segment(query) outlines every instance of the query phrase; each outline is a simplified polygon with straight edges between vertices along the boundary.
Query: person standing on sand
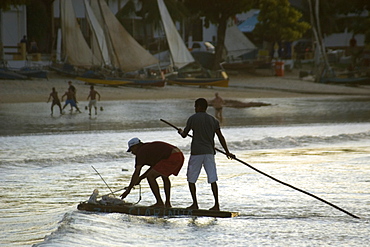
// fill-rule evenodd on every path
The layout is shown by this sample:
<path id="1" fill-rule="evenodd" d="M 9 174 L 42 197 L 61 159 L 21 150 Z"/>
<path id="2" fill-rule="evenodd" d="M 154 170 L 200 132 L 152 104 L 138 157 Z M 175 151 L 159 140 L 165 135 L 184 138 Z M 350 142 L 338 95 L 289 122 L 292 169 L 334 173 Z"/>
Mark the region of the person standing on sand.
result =
<path id="1" fill-rule="evenodd" d="M 73 94 L 74 92 L 74 97 L 73 99 L 76 105 L 78 102 L 76 98 L 76 88 L 75 88 L 73 84 L 72 86 L 72 81 L 68 81 L 68 86 L 69 84 L 68 90 L 72 90 Z M 71 104 L 71 110 L 69 111 L 72 111 L 72 106 Z"/>
<path id="2" fill-rule="evenodd" d="M 220 97 L 218 93 L 215 93 L 215 98 L 211 100 L 211 104 L 212 104 L 215 110 L 215 116 L 221 123 L 223 118 L 222 114 L 223 106 L 225 104 L 224 100 Z"/>
<path id="3" fill-rule="evenodd" d="M 177 131 L 184 139 L 188 134 L 191 129 L 193 133 L 193 138 L 191 144 L 191 155 L 188 163 L 187 178 L 193 202 L 189 209 L 199 209 L 196 194 L 196 186 L 195 184 L 199 176 L 202 167 L 203 165 L 207 174 L 208 182 L 211 186 L 215 202 L 214 206 L 209 209 L 219 211 L 220 209 L 219 205 L 217 180 L 218 180 L 215 160 L 214 137 L 216 133 L 219 140 L 226 153 L 228 158 L 235 158 L 235 155 L 229 152 L 225 139 L 220 129 L 219 121 L 207 113 L 206 112 L 208 105 L 207 101 L 203 98 L 200 98 L 195 101 L 195 111 L 196 113 L 189 117 L 184 130 L 180 129 Z"/>
<path id="4" fill-rule="evenodd" d="M 135 170 L 131 178 L 131 181 L 125 192 L 120 196 L 123 200 L 130 192 L 132 188 L 140 183 L 142 179 L 146 178 L 156 199 L 156 203 L 151 207 L 162 207 L 171 208 L 170 195 L 171 183 L 168 177 L 173 174 L 173 175 L 177 176 L 182 167 L 185 158 L 179 148 L 167 143 L 158 141 L 147 143 L 143 143 L 137 138 L 132 138 L 128 143 L 128 148 L 127 152 L 131 152 L 136 156 L 135 161 Z M 158 177 L 162 177 L 166 199 L 164 204 L 159 191 L 159 185 L 156 180 Z M 148 170 L 140 176 L 140 172 L 144 165 L 151 166 Z"/>
<path id="5" fill-rule="evenodd" d="M 93 105 L 95 109 L 95 115 L 97 115 L 96 97 L 97 94 L 99 96 L 99 100 L 98 98 L 99 102 L 101 97 L 100 94 L 95 90 L 93 85 L 91 85 L 90 88 L 90 92 L 87 98 L 88 101 L 90 97 L 89 106 L 89 115 L 91 115 L 91 109 Z"/>
<path id="6" fill-rule="evenodd" d="M 62 114 L 62 107 L 59 99 L 58 94 L 55 89 L 53 86 L 52 91 L 49 96 L 47 103 L 49 103 L 49 102 L 51 98 L 53 99 L 51 107 L 51 115 L 53 115 L 53 107 L 56 105 L 58 105 L 60 110 L 60 114 Z"/>
<path id="7" fill-rule="evenodd" d="M 76 104 L 74 100 L 75 97 L 73 96 L 75 95 L 71 88 L 69 88 L 67 92 L 62 96 L 62 102 L 64 98 L 65 95 L 67 98 L 65 102 L 65 105 L 63 107 L 63 111 L 65 107 L 69 104 L 71 105 L 71 110 L 72 112 L 72 107 L 74 107 L 78 110 L 77 111 L 81 113 L 81 112 Z"/>

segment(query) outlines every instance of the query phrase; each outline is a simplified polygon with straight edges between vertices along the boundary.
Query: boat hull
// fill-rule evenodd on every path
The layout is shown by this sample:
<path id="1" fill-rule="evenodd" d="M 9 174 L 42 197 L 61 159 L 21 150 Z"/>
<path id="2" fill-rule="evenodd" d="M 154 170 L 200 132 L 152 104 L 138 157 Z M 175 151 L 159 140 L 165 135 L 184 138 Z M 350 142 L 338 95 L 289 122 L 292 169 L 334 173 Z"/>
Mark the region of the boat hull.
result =
<path id="1" fill-rule="evenodd" d="M 361 85 L 370 85 L 370 77 L 366 77 L 350 78 L 341 78 L 335 77 L 333 78 L 322 78 L 320 82 L 323 83 L 343 84 Z"/>
<path id="2" fill-rule="evenodd" d="M 27 77 L 23 75 L 13 72 L 14 71 L 0 69 L 0 79 L 15 80 L 23 80 L 27 79 Z"/>
<path id="3" fill-rule="evenodd" d="M 125 85 L 134 86 L 149 86 L 164 87 L 165 85 L 165 80 L 161 79 L 144 79 L 124 78 L 121 79 L 117 78 L 92 78 L 82 77 L 78 77 L 75 79 L 83 81 L 87 83 L 98 84 L 110 85 L 115 86 Z"/>
<path id="4" fill-rule="evenodd" d="M 167 80 L 168 84 L 186 85 L 199 86 L 209 86 L 224 87 L 228 87 L 229 81 L 229 79 L 219 78 L 168 78 Z"/>
<path id="5" fill-rule="evenodd" d="M 93 204 L 95 203 L 82 202 L 77 206 L 78 210 L 87 211 L 99 212 L 110 213 L 122 213 L 132 215 L 142 216 L 163 217 L 177 217 L 181 216 L 186 217 L 193 217 L 193 216 L 229 218 L 238 216 L 240 214 L 236 212 L 221 211 L 203 210 L 199 209 L 173 208 L 161 208 L 141 206 L 131 204 L 111 205 Z"/>

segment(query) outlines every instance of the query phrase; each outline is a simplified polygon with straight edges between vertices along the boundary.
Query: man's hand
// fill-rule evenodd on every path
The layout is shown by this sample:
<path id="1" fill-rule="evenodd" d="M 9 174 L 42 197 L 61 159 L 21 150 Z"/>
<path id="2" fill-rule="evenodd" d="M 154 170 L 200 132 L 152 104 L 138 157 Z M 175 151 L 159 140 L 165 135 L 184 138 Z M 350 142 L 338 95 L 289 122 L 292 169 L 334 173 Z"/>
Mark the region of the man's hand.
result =
<path id="1" fill-rule="evenodd" d="M 120 195 L 121 199 L 124 199 L 126 196 L 127 198 L 127 196 L 130 192 L 132 190 L 127 188 L 125 192 Z"/>
<path id="2" fill-rule="evenodd" d="M 234 154 L 230 153 L 226 153 L 227 158 L 230 159 L 235 159 L 236 157 Z"/>
<path id="3" fill-rule="evenodd" d="M 186 136 L 184 133 L 184 132 L 180 127 L 178 130 L 178 134 L 180 134 L 184 139 Z"/>

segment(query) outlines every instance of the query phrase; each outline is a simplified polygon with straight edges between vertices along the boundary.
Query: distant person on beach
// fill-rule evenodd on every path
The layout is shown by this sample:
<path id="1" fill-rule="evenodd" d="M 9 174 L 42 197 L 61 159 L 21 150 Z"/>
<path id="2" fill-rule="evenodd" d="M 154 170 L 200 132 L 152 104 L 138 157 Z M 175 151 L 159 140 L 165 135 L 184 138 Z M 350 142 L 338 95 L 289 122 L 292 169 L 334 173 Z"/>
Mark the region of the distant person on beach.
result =
<path id="1" fill-rule="evenodd" d="M 22 39 L 21 38 L 20 43 L 26 43 L 27 45 L 27 42 L 28 44 L 27 37 L 25 34 Z"/>
<path id="2" fill-rule="evenodd" d="M 97 110 L 96 99 L 96 95 L 100 96 L 98 97 L 99 102 L 101 97 L 100 94 L 95 90 L 93 85 L 91 85 L 90 88 L 90 92 L 87 98 L 88 101 L 90 97 L 89 106 L 89 115 L 91 115 L 91 109 L 94 105 L 95 111 L 95 115 L 97 115 Z"/>
<path id="3" fill-rule="evenodd" d="M 158 141 L 146 143 L 142 143 L 140 139 L 136 138 L 132 138 L 128 143 L 128 148 L 127 152 L 131 152 L 136 156 L 135 161 L 135 170 L 131 178 L 131 181 L 125 192 L 121 196 L 122 200 L 126 197 L 134 186 L 140 184 L 141 180 L 146 178 L 156 199 L 156 203 L 151 207 L 162 207 L 171 208 L 172 206 L 170 200 L 171 183 L 168 177 L 171 175 L 177 176 L 182 167 L 184 160 L 183 153 L 176 147 L 168 143 Z M 158 177 L 162 177 L 166 199 L 165 204 L 161 197 L 158 184 L 156 180 Z M 140 176 L 140 172 L 144 165 L 150 166 L 150 168 Z"/>
<path id="4" fill-rule="evenodd" d="M 220 97 L 218 93 L 215 93 L 215 98 L 211 100 L 211 103 L 215 110 L 215 116 L 221 123 L 223 119 L 223 117 L 222 113 L 223 107 L 224 103 L 225 104 L 224 100 Z"/>
<path id="5" fill-rule="evenodd" d="M 72 81 L 68 81 L 68 86 L 69 84 L 68 90 L 72 90 L 72 91 L 74 94 L 74 101 L 77 105 L 78 102 L 76 98 L 76 88 L 75 88 L 73 84 L 72 86 Z M 71 110 L 69 111 L 72 111 L 72 107 L 71 105 Z"/>
<path id="6" fill-rule="evenodd" d="M 71 110 L 73 106 L 74 107 L 78 110 L 77 111 L 81 113 L 81 112 L 76 104 L 74 98 L 75 100 L 75 94 L 70 87 L 67 92 L 62 96 L 62 102 L 65 96 L 67 97 L 67 98 L 65 102 L 65 105 L 63 107 L 63 111 L 65 107 L 69 104 L 71 105 Z"/>
<path id="7" fill-rule="evenodd" d="M 20 41 L 21 45 L 22 43 L 26 46 L 25 47 L 27 53 L 29 49 L 27 36 L 25 34 L 22 39 Z"/>
<path id="8" fill-rule="evenodd" d="M 216 133 L 220 142 L 228 158 L 235 158 L 235 155 L 229 152 L 225 139 L 221 131 L 219 123 L 217 119 L 205 112 L 207 111 L 208 104 L 205 98 L 200 98 L 195 101 L 195 111 L 196 113 L 189 117 L 184 130 L 180 129 L 177 131 L 184 139 L 188 134 L 190 130 L 192 130 L 193 138 L 191 144 L 191 155 L 188 164 L 187 179 L 193 202 L 189 209 L 199 209 L 196 194 L 196 186 L 195 184 L 199 176 L 202 167 L 203 165 L 207 174 L 208 182 L 211 186 L 215 202 L 214 206 L 210 210 L 220 211 L 218 196 L 217 175 L 215 159 L 215 147 L 214 138 Z"/>
<path id="9" fill-rule="evenodd" d="M 60 110 L 60 114 L 62 114 L 62 108 L 61 103 L 59 99 L 58 94 L 54 87 L 53 86 L 52 91 L 49 96 L 49 97 L 47 102 L 48 104 L 51 98 L 53 99 L 51 107 L 51 115 L 53 115 L 53 107 L 57 104 Z"/>

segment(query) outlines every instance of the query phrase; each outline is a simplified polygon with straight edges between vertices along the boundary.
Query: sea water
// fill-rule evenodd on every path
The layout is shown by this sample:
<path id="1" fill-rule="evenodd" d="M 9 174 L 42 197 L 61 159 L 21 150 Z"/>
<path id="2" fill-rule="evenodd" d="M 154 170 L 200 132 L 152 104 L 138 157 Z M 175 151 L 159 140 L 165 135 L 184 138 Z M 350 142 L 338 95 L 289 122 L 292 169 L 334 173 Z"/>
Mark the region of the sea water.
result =
<path id="1" fill-rule="evenodd" d="M 126 152 L 128 139 L 138 137 L 145 142 L 161 140 L 178 146 L 185 153 L 185 165 L 177 177 L 170 176 L 172 184 L 172 204 L 176 207 L 186 207 L 192 203 L 186 180 L 186 171 L 191 139 L 179 137 L 175 129 L 158 120 L 163 118 L 179 127 L 184 127 L 187 117 L 194 112 L 192 100 L 123 101 L 99 102 L 103 109 L 90 117 L 85 109 L 81 114 L 70 113 L 68 108 L 65 114 L 50 116 L 49 105 L 44 103 L 18 104 L 2 104 L 0 108 L 1 123 L 0 152 L 0 246 L 272 246 L 368 246 L 370 239 L 370 97 L 345 97 L 317 98 L 312 97 L 288 99 L 258 99 L 272 105 L 258 108 L 225 108 L 222 129 L 230 150 L 241 160 L 256 169 L 284 182 L 315 195 L 359 217 L 358 219 L 316 199 L 275 181 L 240 162 L 228 159 L 219 152 L 216 157 L 221 210 L 240 212 L 237 218 L 185 217 L 150 217 L 77 211 L 78 202 L 87 201 L 94 189 L 98 189 L 101 195 L 110 191 L 91 166 L 98 171 L 112 190 L 119 190 L 128 185 L 134 168 L 134 155 Z M 204 209 L 212 207 L 214 203 L 210 186 L 203 171 L 197 183 L 197 193 L 200 207 Z M 131 202 L 146 205 L 154 204 L 154 199 L 147 182 L 143 180 L 141 191 L 135 188 L 125 200 Z M 80 109 L 88 102 L 80 102 Z M 216 138 L 216 148 L 221 148 Z M 212 107 L 207 112 L 214 114 Z"/>

